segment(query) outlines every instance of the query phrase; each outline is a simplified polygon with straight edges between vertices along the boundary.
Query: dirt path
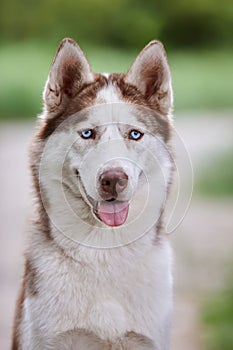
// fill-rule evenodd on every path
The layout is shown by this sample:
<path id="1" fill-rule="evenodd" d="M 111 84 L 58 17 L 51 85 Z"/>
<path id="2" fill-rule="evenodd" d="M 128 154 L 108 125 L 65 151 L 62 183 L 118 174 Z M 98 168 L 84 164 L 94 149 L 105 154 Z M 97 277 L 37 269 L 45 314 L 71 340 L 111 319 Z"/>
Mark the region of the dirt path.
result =
<path id="1" fill-rule="evenodd" d="M 233 202 L 208 202 L 194 197 L 188 214 L 182 224 L 172 236 L 175 255 L 174 277 L 175 281 L 175 302 L 171 350 L 202 350 L 201 338 L 202 330 L 199 320 L 200 311 L 203 300 L 215 290 L 224 284 L 224 277 L 227 273 L 229 260 L 232 254 L 233 232 Z M 9 349 L 12 322 L 16 297 L 19 286 L 19 282 L 22 271 L 22 249 L 27 217 L 30 207 L 29 194 L 30 184 L 27 167 L 27 146 L 33 131 L 33 126 L 27 123 L 13 124 L 0 124 L 0 162 L 1 166 L 0 179 L 0 191 L 1 195 L 0 210 L 1 238 L 0 257 L 0 349 L 5 350 Z M 183 118 L 177 119 L 177 127 L 183 138 L 191 154 L 194 165 L 194 170 L 199 171 L 205 162 L 205 157 L 211 156 L 216 148 L 219 152 L 229 147 L 233 142 L 232 132 L 233 128 L 233 118 L 226 113 L 225 115 L 203 117 L 199 115 L 191 118 Z M 203 126 L 200 131 L 200 122 Z"/>
<path id="2" fill-rule="evenodd" d="M 232 260 L 233 244 L 233 200 L 205 200 L 195 195 L 195 181 L 194 184 L 194 195 L 188 212 L 184 220 L 177 230 L 172 235 L 175 259 L 174 273 L 175 287 L 175 302 L 171 350 L 201 350 L 205 348 L 202 343 L 203 337 L 203 329 L 200 322 L 202 305 L 216 291 L 224 286 L 229 273 Z M 233 113 L 223 113 L 214 115 L 210 113 L 203 116 L 194 114 L 185 119 L 185 112 L 176 123 L 178 132 L 182 137 L 191 157 L 195 177 L 197 178 L 203 169 L 214 156 L 225 151 L 233 146 Z M 183 169 L 185 173 L 185 163 Z"/>

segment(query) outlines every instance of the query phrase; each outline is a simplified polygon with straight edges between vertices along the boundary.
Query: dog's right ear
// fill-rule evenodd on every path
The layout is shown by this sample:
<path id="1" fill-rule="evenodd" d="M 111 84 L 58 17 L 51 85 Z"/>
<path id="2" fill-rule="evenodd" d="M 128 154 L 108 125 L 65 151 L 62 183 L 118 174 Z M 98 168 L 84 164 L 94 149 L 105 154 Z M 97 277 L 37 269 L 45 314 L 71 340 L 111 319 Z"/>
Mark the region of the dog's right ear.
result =
<path id="1" fill-rule="evenodd" d="M 154 40 L 149 43 L 139 54 L 127 73 L 125 77 L 125 82 L 132 85 L 136 86 L 140 92 L 144 95 L 145 99 L 160 112 L 165 115 L 170 115 L 173 104 L 173 97 L 171 79 L 171 74 L 165 50 L 162 44 L 158 41 Z"/>
<path id="2" fill-rule="evenodd" d="M 44 91 L 43 95 L 44 105 L 44 111 L 47 114 L 62 109 L 62 105 L 78 93 L 83 86 L 95 80 L 89 64 L 83 52 L 73 39 L 65 38 L 60 44 L 51 67 Z"/>

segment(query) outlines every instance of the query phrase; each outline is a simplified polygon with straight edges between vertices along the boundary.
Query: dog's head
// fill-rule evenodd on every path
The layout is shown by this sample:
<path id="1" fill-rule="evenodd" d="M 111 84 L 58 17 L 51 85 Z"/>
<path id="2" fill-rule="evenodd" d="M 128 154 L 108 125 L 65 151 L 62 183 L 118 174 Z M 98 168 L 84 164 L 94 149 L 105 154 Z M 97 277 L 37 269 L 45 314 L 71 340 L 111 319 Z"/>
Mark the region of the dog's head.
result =
<path id="1" fill-rule="evenodd" d="M 153 41 L 146 46 L 138 56 L 132 65 L 127 74 L 94 74 L 91 70 L 88 62 L 84 54 L 76 43 L 70 39 L 64 39 L 60 45 L 51 68 L 44 92 L 44 110 L 40 120 L 41 125 L 37 137 L 46 155 L 46 163 L 41 181 L 41 185 L 46 194 L 47 200 L 52 202 L 50 206 L 54 205 L 61 206 L 60 202 L 55 203 L 58 187 L 62 188 L 72 208 L 77 211 L 81 208 L 77 203 L 83 202 L 88 209 L 80 211 L 79 216 L 84 220 L 88 210 L 92 216 L 92 221 L 95 225 L 120 226 L 140 215 L 148 198 L 148 192 L 157 192 L 153 198 L 154 202 L 161 201 L 162 195 L 158 193 L 162 173 L 163 194 L 167 192 L 171 171 L 171 158 L 167 146 L 170 136 L 172 124 L 171 113 L 173 101 L 171 83 L 171 76 L 165 52 L 161 42 Z M 62 215 L 61 209 L 58 215 Z"/>

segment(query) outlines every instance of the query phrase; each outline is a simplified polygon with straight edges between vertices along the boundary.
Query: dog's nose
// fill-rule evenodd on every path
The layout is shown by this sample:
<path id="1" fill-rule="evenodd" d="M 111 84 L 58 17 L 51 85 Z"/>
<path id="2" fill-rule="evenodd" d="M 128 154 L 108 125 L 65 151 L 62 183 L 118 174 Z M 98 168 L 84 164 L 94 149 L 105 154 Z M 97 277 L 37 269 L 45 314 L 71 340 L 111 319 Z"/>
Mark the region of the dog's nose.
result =
<path id="1" fill-rule="evenodd" d="M 109 197 L 108 199 L 115 198 L 117 198 L 117 195 L 123 191 L 127 186 L 128 181 L 128 177 L 126 173 L 120 168 L 114 168 L 104 172 L 101 174 L 99 179 L 100 183 L 100 189 L 101 195 L 105 197 Z"/>

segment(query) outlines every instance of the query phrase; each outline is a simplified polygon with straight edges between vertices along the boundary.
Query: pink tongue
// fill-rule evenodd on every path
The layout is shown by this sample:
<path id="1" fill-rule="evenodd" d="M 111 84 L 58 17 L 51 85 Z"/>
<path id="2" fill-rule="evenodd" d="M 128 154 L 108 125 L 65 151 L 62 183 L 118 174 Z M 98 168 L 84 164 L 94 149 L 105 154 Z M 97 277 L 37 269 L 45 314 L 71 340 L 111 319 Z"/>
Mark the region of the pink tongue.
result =
<path id="1" fill-rule="evenodd" d="M 126 221 L 128 213 L 129 207 L 129 206 L 128 202 L 122 202 L 118 201 L 112 202 L 107 202 L 103 201 L 99 203 L 98 210 L 98 214 L 100 218 L 106 225 L 111 226 L 118 226 L 122 225 Z"/>

